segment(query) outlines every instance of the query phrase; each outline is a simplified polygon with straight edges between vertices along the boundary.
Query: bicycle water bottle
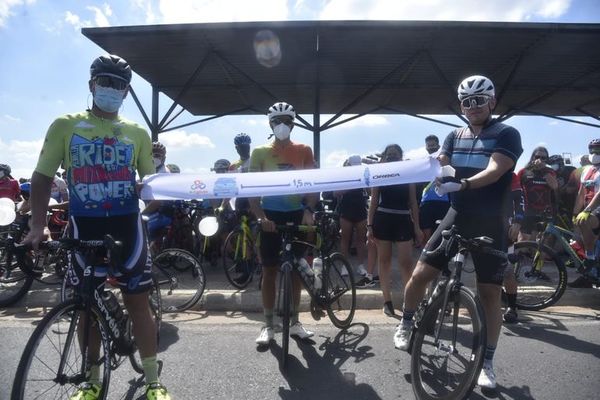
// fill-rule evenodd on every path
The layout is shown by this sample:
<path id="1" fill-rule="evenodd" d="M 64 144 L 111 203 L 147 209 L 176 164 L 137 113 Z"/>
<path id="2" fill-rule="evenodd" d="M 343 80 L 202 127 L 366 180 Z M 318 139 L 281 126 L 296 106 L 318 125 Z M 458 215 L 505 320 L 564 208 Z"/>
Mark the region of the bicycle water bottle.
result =
<path id="1" fill-rule="evenodd" d="M 303 277 L 306 282 L 311 282 L 312 278 L 314 275 L 314 273 L 311 267 L 308 263 L 305 258 L 300 258 L 298 261 L 298 267 L 299 271 Z"/>
<path id="2" fill-rule="evenodd" d="M 321 289 L 322 285 L 322 280 L 323 262 L 322 258 L 316 256 L 313 260 L 314 285 L 315 290 L 316 289 Z"/>
<path id="3" fill-rule="evenodd" d="M 121 322 L 123 318 L 123 311 L 119 304 L 117 299 L 115 295 L 110 291 L 105 291 L 102 295 L 102 299 L 110 314 L 115 320 L 115 321 L 119 327 Z"/>

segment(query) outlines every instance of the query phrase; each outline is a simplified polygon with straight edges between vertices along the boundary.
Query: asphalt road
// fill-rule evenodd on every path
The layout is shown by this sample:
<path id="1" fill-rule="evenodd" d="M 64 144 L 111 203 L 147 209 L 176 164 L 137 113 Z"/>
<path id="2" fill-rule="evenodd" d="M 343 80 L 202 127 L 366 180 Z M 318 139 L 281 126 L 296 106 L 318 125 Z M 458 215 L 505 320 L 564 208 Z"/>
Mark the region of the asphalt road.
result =
<path id="1" fill-rule="evenodd" d="M 176 399 L 412 399 L 413 395 L 409 377 L 410 360 L 408 354 L 393 349 L 392 336 L 396 322 L 377 311 L 357 311 L 354 325 L 346 332 L 341 332 L 325 319 L 315 323 L 307 313 L 301 316 L 307 327 L 317 332 L 313 341 L 290 343 L 291 361 L 287 373 L 280 372 L 278 361 L 280 334 L 275 336 L 276 342 L 268 349 L 259 351 L 253 343 L 261 327 L 261 315 L 254 314 L 194 312 L 178 315 L 166 315 L 163 325 L 160 358 L 164 363 L 161 379 Z M 600 390 L 600 311 L 587 308 L 560 307 L 537 313 L 522 314 L 520 323 L 503 328 L 495 363 L 500 386 L 496 392 L 483 394 L 476 388 L 471 399 L 596 399 Z M 38 309 L 19 312 L 3 311 L 0 315 L 0 336 L 2 340 L 0 355 L 0 399 L 7 399 L 19 358 L 36 321 L 44 310 Z M 143 383 L 128 364 L 112 373 L 109 399 L 143 399 Z"/>

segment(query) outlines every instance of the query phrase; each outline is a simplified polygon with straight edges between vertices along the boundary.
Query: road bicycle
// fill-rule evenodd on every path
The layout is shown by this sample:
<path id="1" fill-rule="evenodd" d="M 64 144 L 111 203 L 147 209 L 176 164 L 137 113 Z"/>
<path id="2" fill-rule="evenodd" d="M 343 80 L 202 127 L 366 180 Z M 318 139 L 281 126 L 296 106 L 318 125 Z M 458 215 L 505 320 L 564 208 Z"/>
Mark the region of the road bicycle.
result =
<path id="1" fill-rule="evenodd" d="M 521 241 L 514 244 L 514 254 L 509 257 L 518 286 L 517 297 L 517 308 L 525 310 L 540 310 L 556 303 L 563 295 L 567 287 L 568 278 L 567 273 L 567 268 L 573 269 L 580 274 L 584 274 L 585 270 L 584 264 L 585 254 L 578 244 L 574 233 L 555 224 L 551 214 L 545 212 L 544 221 L 540 225 L 539 233 L 535 241 Z M 553 243 L 562 251 L 558 253 L 546 243 Z"/>
<path id="2" fill-rule="evenodd" d="M 344 329 L 350 326 L 355 312 L 356 304 L 356 289 L 351 266 L 341 253 L 324 254 L 320 253 L 321 241 L 319 226 L 313 226 L 288 224 L 286 225 L 276 225 L 276 229 L 282 235 L 281 248 L 282 252 L 279 279 L 279 289 L 277 299 L 277 310 L 282 319 L 282 349 L 280 363 L 282 369 L 286 369 L 288 357 L 290 321 L 293 303 L 292 284 L 292 273 L 296 273 L 300 276 L 301 281 L 311 298 L 311 314 L 316 319 L 320 319 L 322 310 L 324 310 L 336 328 Z M 295 258 L 292 249 L 294 243 L 312 248 L 313 255 L 322 259 L 323 265 L 322 272 L 314 271 L 312 276 L 300 271 L 299 260 Z M 310 243 L 296 238 L 297 233 L 312 233 L 316 234 L 316 243 Z"/>
<path id="3" fill-rule="evenodd" d="M 110 374 L 128 358 L 135 372 L 144 373 L 133 336 L 131 320 L 118 302 L 116 297 L 105 281 L 96 287 L 94 283 L 95 265 L 85 266 L 81 288 L 72 298 L 60 303 L 49 311 L 41 320 L 28 341 L 21 358 L 16 372 L 11 395 L 11 400 L 49 399 L 69 399 L 77 390 L 78 386 L 90 379 L 93 369 L 96 369 L 100 391 L 99 399 L 106 399 L 108 395 Z M 70 251 L 87 252 L 105 248 L 108 253 L 107 259 L 111 267 L 118 265 L 121 244 L 108 235 L 102 240 L 61 239 L 40 244 L 42 248 L 62 248 Z M 149 304 L 157 329 L 157 339 L 159 334 L 161 317 L 160 293 L 155 284 L 150 291 Z M 93 335 L 99 339 L 99 347 L 90 346 L 90 338 Z"/>
<path id="4" fill-rule="evenodd" d="M 227 278 L 231 285 L 239 289 L 243 289 L 248 286 L 255 276 L 260 280 L 262 273 L 262 267 L 260 263 L 255 244 L 255 235 L 253 230 L 257 224 L 249 221 L 249 217 L 247 213 L 240 214 L 240 222 L 239 226 L 230 232 L 225 240 L 223 248 L 223 267 Z"/>
<path id="5" fill-rule="evenodd" d="M 461 280 L 465 259 L 468 253 L 487 253 L 506 260 L 506 254 L 489 246 L 494 242 L 490 237 L 479 237 L 471 239 L 462 237 L 454 225 L 450 229 L 442 231 L 442 241 L 437 249 L 427 252 L 432 257 L 443 253 L 447 256 L 453 256 L 446 274 L 442 274 L 428 297 L 422 301 L 415 315 L 415 321 L 408 350 L 411 354 L 411 377 L 414 394 L 418 400 L 445 399 L 466 399 L 472 391 L 482 367 L 486 345 L 486 327 L 483 309 L 479 299 L 469 288 L 465 287 Z"/>

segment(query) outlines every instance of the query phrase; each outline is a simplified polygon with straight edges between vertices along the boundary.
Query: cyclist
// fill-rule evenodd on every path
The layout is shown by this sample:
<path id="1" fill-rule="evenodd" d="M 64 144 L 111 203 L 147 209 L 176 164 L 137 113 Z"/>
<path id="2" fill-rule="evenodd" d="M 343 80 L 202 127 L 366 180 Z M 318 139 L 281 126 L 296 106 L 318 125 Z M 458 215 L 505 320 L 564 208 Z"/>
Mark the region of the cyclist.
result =
<path id="1" fill-rule="evenodd" d="M 20 196 L 20 189 L 18 181 L 12 178 L 11 173 L 11 167 L 6 164 L 0 164 L 0 198 L 9 198 L 15 202 L 19 200 Z"/>
<path id="2" fill-rule="evenodd" d="M 582 171 L 579 188 L 573 212 L 576 217 L 574 221 L 576 227 L 580 230 L 586 255 L 584 262 L 585 270 L 584 275 L 568 285 L 572 287 L 591 287 L 593 283 L 600 283 L 599 264 L 596 258 L 596 245 L 600 231 L 600 143 L 600 139 L 593 139 L 588 146 L 590 155 L 589 158 L 591 165 L 585 167 Z"/>
<path id="3" fill-rule="evenodd" d="M 265 324 L 255 342 L 260 346 L 268 345 L 274 336 L 273 318 L 276 289 L 276 279 L 280 260 L 281 236 L 276 232 L 275 225 L 288 223 L 313 225 L 313 211 L 318 199 L 316 194 L 300 195 L 270 196 L 250 199 L 251 210 L 261 223 L 260 254 L 263 265 L 262 287 L 261 287 Z M 268 109 L 268 119 L 275 138 L 272 142 L 254 149 L 250 159 L 250 172 L 305 169 L 314 169 L 315 163 L 311 148 L 305 145 L 292 142 L 290 136 L 296 116 L 293 106 L 284 102 L 277 102 Z M 291 320 L 290 335 L 304 339 L 314 336 L 313 332 L 306 330 L 298 320 L 298 309 L 300 300 L 301 282 L 297 274 L 293 274 L 293 303 Z M 293 249 L 300 262 L 307 263 L 301 256 L 304 249 L 298 246 Z"/>
<path id="4" fill-rule="evenodd" d="M 545 210 L 551 208 L 553 214 L 555 214 L 556 208 L 556 200 L 555 192 L 558 188 L 558 184 L 554 170 L 547 165 L 549 154 L 547 149 L 542 146 L 538 146 L 533 151 L 527 165 L 517 173 L 522 188 L 525 204 L 524 210 L 525 216 L 521 225 L 521 229 L 520 240 L 528 240 L 537 235 L 536 227 L 538 223 L 542 221 Z"/>
<path id="5" fill-rule="evenodd" d="M 412 252 L 413 244 L 421 244 L 423 235 L 419 227 L 418 207 L 415 184 L 403 184 L 372 188 L 367 221 L 367 234 L 369 239 L 376 242 L 379 265 L 380 284 L 384 299 L 383 312 L 389 316 L 394 316 L 395 312 L 391 298 L 391 275 L 393 246 L 397 248 L 398 263 L 403 284 L 409 281 L 413 269 Z M 381 162 L 388 162 L 401 161 L 403 157 L 403 152 L 400 146 L 396 144 L 389 144 L 383 152 Z"/>
<path id="6" fill-rule="evenodd" d="M 122 292 L 125 305 L 132 319 L 135 339 L 139 349 L 146 380 L 146 398 L 154 400 L 170 400 L 167 389 L 160 384 L 158 376 L 156 328 L 150 308 L 148 292 L 152 284 L 150 259 L 147 255 L 147 244 L 139 212 L 136 179 L 155 172 L 152 160 L 152 144 L 146 131 L 138 125 L 119 116 L 118 112 L 128 92 L 132 74 L 129 64 L 117 55 L 102 55 L 94 60 L 90 68 L 89 89 L 93 97 L 93 107 L 81 113 L 62 116 L 55 120 L 49 128 L 31 183 L 31 230 L 23 242 L 37 248 L 40 241 L 45 240 L 46 211 L 53 177 L 61 162 L 65 164 L 71 195 L 69 212 L 72 237 L 83 239 L 102 239 L 105 234 L 111 234 L 115 239 L 123 242 L 124 265 L 117 271 L 109 271 L 99 266 L 96 272 L 99 286 L 104 283 L 107 272 L 115 277 Z M 99 366 L 93 365 L 88 382 L 82 384 L 71 399 L 82 400 L 96 399 L 99 395 Z M 80 283 L 85 265 L 98 262 L 102 255 L 77 254 L 75 258 Z M 90 339 L 90 357 L 98 356 L 99 339 L 96 332 Z"/>
<path id="7" fill-rule="evenodd" d="M 169 170 L 170 173 L 180 173 L 181 171 L 179 166 L 175 164 L 166 164 L 165 166 L 167 170 Z"/>
<path id="8" fill-rule="evenodd" d="M 439 157 L 440 164 L 454 166 L 457 177 L 440 179 L 436 183 L 439 194 L 451 193 L 451 208 L 426 245 L 425 250 L 431 250 L 437 247 L 441 240 L 441 232 L 452 224 L 457 226 L 461 234 L 467 237 L 488 236 L 494 240 L 493 247 L 506 252 L 506 204 L 510 197 L 511 174 L 518 158 L 522 152 L 520 135 L 517 130 L 492 118 L 492 112 L 496 104 L 494 84 L 487 77 L 476 75 L 463 79 L 458 88 L 458 97 L 462 112 L 470 123 L 467 127 L 459 128 L 450 133 L 446 139 Z M 496 387 L 496 380 L 492 362 L 502 323 L 501 292 L 505 262 L 496 257 L 473 253 L 472 256 L 476 271 L 478 292 L 484 309 L 487 329 L 487 345 L 484 364 L 477 383 L 482 387 L 491 389 Z M 428 284 L 439 274 L 440 270 L 448 261 L 448 257 L 430 257 L 423 253 L 405 289 L 403 318 L 394 336 L 395 348 L 408 349 L 414 314 Z"/>
<path id="9" fill-rule="evenodd" d="M 419 219 L 420 227 L 423 233 L 423 244 L 427 241 L 437 226 L 436 221 L 443 219 L 447 212 L 450 205 L 448 195 L 438 196 L 435 192 L 435 181 L 432 181 L 416 194 L 421 197 L 419 209 Z M 425 140 L 427 153 L 431 155 L 440 149 L 438 136 L 432 135 L 428 135 Z"/>
<path id="10" fill-rule="evenodd" d="M 235 162 L 230 165 L 229 170 L 233 172 L 248 172 L 249 168 L 250 160 L 250 153 L 251 137 L 244 132 L 237 134 L 234 138 L 234 142 L 235 148 L 240 158 L 239 160 Z"/>
<path id="11" fill-rule="evenodd" d="M 156 173 L 166 173 L 170 172 L 165 165 L 166 159 L 166 148 L 161 142 L 157 141 L 152 143 L 152 158 Z"/>
<path id="12" fill-rule="evenodd" d="M 558 185 L 557 193 L 558 221 L 563 228 L 567 229 L 571 229 L 572 213 L 577 192 L 578 186 L 579 176 L 571 184 L 570 180 L 572 175 L 576 169 L 575 167 L 565 165 L 563 157 L 557 154 L 558 155 L 552 155 L 548 160 L 548 165 L 555 171 Z"/>

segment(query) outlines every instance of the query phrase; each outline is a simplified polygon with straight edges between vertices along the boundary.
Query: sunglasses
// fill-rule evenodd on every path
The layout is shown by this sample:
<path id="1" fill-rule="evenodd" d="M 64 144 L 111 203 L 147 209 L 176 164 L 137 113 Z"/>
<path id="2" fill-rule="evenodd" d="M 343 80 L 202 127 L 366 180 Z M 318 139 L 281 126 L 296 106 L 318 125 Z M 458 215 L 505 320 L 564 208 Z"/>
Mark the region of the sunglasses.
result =
<path id="1" fill-rule="evenodd" d="M 112 88 L 118 90 L 124 90 L 128 87 L 128 83 L 125 81 L 116 77 L 106 76 L 98 76 L 94 78 L 94 82 L 99 86 L 107 88 Z"/>
<path id="2" fill-rule="evenodd" d="M 479 96 L 473 96 L 466 98 L 461 101 L 461 104 L 464 109 L 470 109 L 476 107 L 478 108 L 483 106 L 489 103 L 491 97 L 487 96 L 483 96 L 477 95 Z"/>
<path id="3" fill-rule="evenodd" d="M 292 126 L 293 124 L 293 120 L 291 119 L 286 119 L 274 118 L 270 121 L 275 125 L 284 124 L 288 126 Z"/>

